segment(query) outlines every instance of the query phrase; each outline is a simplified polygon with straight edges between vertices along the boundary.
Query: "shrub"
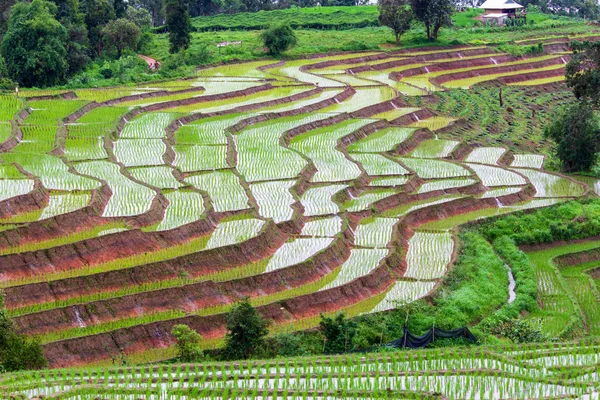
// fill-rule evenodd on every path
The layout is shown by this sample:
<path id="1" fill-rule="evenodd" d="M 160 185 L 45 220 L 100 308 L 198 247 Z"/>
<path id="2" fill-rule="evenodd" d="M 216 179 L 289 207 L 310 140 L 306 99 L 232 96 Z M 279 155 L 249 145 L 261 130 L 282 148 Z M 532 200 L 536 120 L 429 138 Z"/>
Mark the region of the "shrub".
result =
<path id="1" fill-rule="evenodd" d="M 297 43 L 297 39 L 293 30 L 289 25 L 290 24 L 283 24 L 275 25 L 264 31 L 261 36 L 265 46 L 268 50 L 270 54 L 278 55 L 292 47 Z"/>
<path id="2" fill-rule="evenodd" d="M 482 322 L 481 327 L 484 332 L 505 337 L 516 343 L 527 343 L 544 341 L 549 339 L 542 333 L 541 322 L 538 320 L 528 320 L 516 318 L 510 318 L 498 315 L 494 315 Z"/>
<path id="3" fill-rule="evenodd" d="M 202 339 L 201 335 L 186 325 L 181 324 L 173 326 L 171 333 L 175 338 L 178 352 L 178 357 L 181 362 L 198 362 L 204 358 L 203 352 L 200 348 L 200 343 Z"/>
<path id="4" fill-rule="evenodd" d="M 344 313 L 338 313 L 333 318 L 322 315 L 319 325 L 320 330 L 325 339 L 324 349 L 324 353 L 327 354 L 344 353 L 351 349 L 353 340 L 357 327 L 356 322 L 346 319 Z"/>

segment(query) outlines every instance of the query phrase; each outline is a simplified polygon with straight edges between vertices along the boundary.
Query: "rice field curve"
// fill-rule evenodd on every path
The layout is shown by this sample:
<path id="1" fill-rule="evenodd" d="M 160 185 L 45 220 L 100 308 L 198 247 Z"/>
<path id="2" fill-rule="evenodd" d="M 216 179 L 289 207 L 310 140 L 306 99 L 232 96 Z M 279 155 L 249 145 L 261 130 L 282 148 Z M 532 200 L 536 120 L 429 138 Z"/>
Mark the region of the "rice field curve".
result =
<path id="1" fill-rule="evenodd" d="M 344 311 L 348 316 L 384 311 L 431 294 L 457 257 L 456 226 L 478 219 L 552 204 L 593 193 L 587 184 L 543 169 L 544 155 L 516 150 L 496 140 L 461 140 L 461 133 L 473 129 L 474 113 L 462 116 L 450 110 L 449 100 L 433 105 L 431 93 L 488 84 L 539 95 L 553 92 L 560 85 L 569 53 L 566 41 L 546 43 L 544 54 L 517 59 L 494 48 L 471 46 L 341 54 L 278 62 L 268 60 L 203 68 L 194 78 L 139 86 L 67 91 L 23 91 L 23 97 L 0 96 L 0 284 L 6 295 L 6 306 L 21 332 L 40 338 L 51 367 L 109 363 L 123 354 L 133 361 L 161 360 L 174 355 L 171 327 L 183 322 L 199 332 L 210 346 L 219 346 L 225 331 L 224 315 L 234 302 L 246 296 L 272 324 L 273 332 L 316 327 L 320 314 Z"/>

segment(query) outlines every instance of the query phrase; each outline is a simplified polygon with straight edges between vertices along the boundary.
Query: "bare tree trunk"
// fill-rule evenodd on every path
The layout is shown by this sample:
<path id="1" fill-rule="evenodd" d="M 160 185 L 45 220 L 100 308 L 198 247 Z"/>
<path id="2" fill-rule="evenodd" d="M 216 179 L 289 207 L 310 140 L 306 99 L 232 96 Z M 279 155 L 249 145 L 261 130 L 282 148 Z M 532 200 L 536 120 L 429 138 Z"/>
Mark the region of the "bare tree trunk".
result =
<path id="1" fill-rule="evenodd" d="M 396 40 L 396 45 L 397 47 L 400 43 L 400 37 L 399 33 L 396 32 L 395 34 Z"/>

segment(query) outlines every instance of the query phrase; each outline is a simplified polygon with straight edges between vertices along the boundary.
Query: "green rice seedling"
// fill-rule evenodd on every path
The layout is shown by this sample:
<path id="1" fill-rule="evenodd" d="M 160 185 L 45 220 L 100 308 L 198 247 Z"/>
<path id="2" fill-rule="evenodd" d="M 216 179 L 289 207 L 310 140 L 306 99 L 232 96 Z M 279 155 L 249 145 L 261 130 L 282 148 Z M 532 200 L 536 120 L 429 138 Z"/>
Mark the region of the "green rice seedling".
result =
<path id="1" fill-rule="evenodd" d="M 223 170 L 186 177 L 185 181 L 197 188 L 208 193 L 215 210 L 219 212 L 240 210 L 249 208 L 248 199 L 243 187 L 241 186 L 239 178 L 230 170 Z"/>
<path id="2" fill-rule="evenodd" d="M 528 182 L 523 177 L 515 173 L 502 168 L 492 166 L 476 164 L 465 164 L 470 168 L 474 170 L 476 174 L 480 179 L 483 185 L 488 187 L 507 186 L 515 186 L 524 185 Z"/>
<path id="3" fill-rule="evenodd" d="M 415 150 L 410 153 L 410 156 L 416 158 L 444 158 L 449 156 L 459 143 L 460 142 L 447 140 L 430 139 L 422 142 L 419 145 Z M 424 123 L 429 120 L 424 120 L 423 123 Z"/>
<path id="4" fill-rule="evenodd" d="M 403 276 L 423 280 L 428 280 L 440 278 L 444 275 L 451 260 L 454 247 L 454 242 L 450 233 L 424 232 L 416 232 L 410 239 L 408 243 L 408 250 L 406 258 L 407 262 L 407 270 Z"/>
<path id="5" fill-rule="evenodd" d="M 372 204 L 387 197 L 390 197 L 400 192 L 395 189 L 379 189 L 370 189 L 365 191 L 361 193 L 356 197 L 349 200 L 344 203 L 343 208 L 347 211 L 352 212 L 356 212 L 365 210 L 372 206 Z"/>

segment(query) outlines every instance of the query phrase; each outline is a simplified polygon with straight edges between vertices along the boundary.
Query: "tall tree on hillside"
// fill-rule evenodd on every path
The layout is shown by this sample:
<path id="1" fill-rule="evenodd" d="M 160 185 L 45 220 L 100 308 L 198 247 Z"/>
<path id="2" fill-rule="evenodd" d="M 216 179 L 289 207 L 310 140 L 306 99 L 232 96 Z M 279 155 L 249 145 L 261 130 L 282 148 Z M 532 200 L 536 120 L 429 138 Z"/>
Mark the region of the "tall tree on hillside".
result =
<path id="1" fill-rule="evenodd" d="M 379 19 L 379 23 L 390 28 L 394 31 L 396 41 L 396 45 L 400 45 L 400 39 L 401 35 L 408 31 L 414 18 L 414 14 L 409 5 L 408 6 L 404 0 L 378 0 Z"/>
<path id="2" fill-rule="evenodd" d="M 570 44 L 574 55 L 566 67 L 566 83 L 573 90 L 574 94 L 578 99 L 590 101 L 600 107 L 600 41 L 595 42 L 574 42 Z"/>
<path id="3" fill-rule="evenodd" d="M 88 32 L 85 23 L 85 16 L 81 10 L 81 6 L 79 0 L 51 0 L 58 6 L 57 19 L 67 30 L 68 37 L 67 44 L 67 59 L 69 66 L 68 74 L 71 75 L 83 69 L 89 61 L 88 50 L 89 45 Z"/>
<path id="4" fill-rule="evenodd" d="M 140 40 L 141 30 L 134 22 L 121 18 L 110 22 L 102 29 L 102 38 L 104 47 L 111 49 L 115 49 L 117 53 L 117 58 L 120 58 L 125 49 L 136 51 Z"/>
<path id="5" fill-rule="evenodd" d="M 163 24 L 165 20 L 165 13 L 164 4 L 163 0 L 131 0 L 127 3 L 131 6 L 137 9 L 142 8 L 148 10 L 152 18 L 152 26 L 159 26 Z"/>
<path id="6" fill-rule="evenodd" d="M 165 0 L 166 18 L 166 25 L 169 32 L 170 50 L 171 53 L 176 53 L 189 47 L 191 39 L 191 21 L 188 10 L 188 5 L 186 0 Z"/>
<path id="7" fill-rule="evenodd" d="M 66 45 L 67 39 L 67 31 L 54 17 L 57 11 L 57 6 L 44 0 L 34 0 L 30 3 L 19 2 L 12 9 L 7 31 L 1 45 L 1 53 L 6 62 L 7 71 L 11 79 L 26 87 L 56 85 L 64 82 L 68 70 Z"/>
<path id="8" fill-rule="evenodd" d="M 246 359 L 264 347 L 264 339 L 268 333 L 267 327 L 267 323 L 250 303 L 247 298 L 234 305 L 227 316 L 227 331 L 225 341 L 224 356 L 228 359 Z"/>
<path id="9" fill-rule="evenodd" d="M 595 163 L 597 154 L 600 150 L 600 122 L 591 104 L 586 101 L 579 101 L 565 109 L 545 130 L 545 136 L 554 140 L 557 144 L 556 153 L 558 157 L 562 162 L 562 167 L 565 172 L 569 172 L 588 171 Z"/>
<path id="10" fill-rule="evenodd" d="M 125 17 L 125 15 L 127 7 L 127 3 L 123 0 L 114 0 L 113 3 L 113 8 L 115 12 L 116 18 L 121 18 Z"/>
<path id="11" fill-rule="evenodd" d="M 85 22 L 88 28 L 90 44 L 95 51 L 96 56 L 102 56 L 102 30 L 105 25 L 116 18 L 116 15 L 112 3 L 107 0 L 83 0 L 82 4 L 85 15 Z"/>
<path id="12" fill-rule="evenodd" d="M 0 39 L 5 32 L 6 30 L 11 8 L 14 4 L 16 0 L 4 0 L 0 2 Z"/>
<path id="13" fill-rule="evenodd" d="M 431 41 L 437 40 L 439 31 L 443 27 L 449 27 L 453 25 L 452 16 L 455 11 L 453 0 L 411 0 L 412 9 L 417 19 L 425 25 L 428 39 Z"/>

